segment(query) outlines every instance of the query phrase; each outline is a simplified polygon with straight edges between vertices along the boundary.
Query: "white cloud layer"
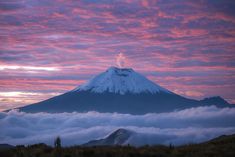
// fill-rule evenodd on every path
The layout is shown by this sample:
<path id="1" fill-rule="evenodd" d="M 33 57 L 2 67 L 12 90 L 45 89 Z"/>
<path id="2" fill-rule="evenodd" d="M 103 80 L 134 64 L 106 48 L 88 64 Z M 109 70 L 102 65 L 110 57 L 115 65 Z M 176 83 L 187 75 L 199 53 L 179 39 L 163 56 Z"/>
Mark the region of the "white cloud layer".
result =
<path id="1" fill-rule="evenodd" d="M 235 108 L 226 108 L 220 109 L 213 106 L 208 107 L 201 107 L 172 112 L 168 113 L 154 114 L 136 115 L 112 113 L 99 113 L 95 112 L 81 113 L 59 113 L 55 114 L 47 113 L 34 113 L 34 114 L 15 111 L 11 111 L 7 113 L 0 112 L 0 143 L 6 143 L 15 145 L 20 144 L 30 144 L 42 142 L 52 145 L 56 136 L 61 136 L 63 145 L 72 145 L 81 144 L 96 139 L 103 138 L 108 134 L 119 128 L 124 128 L 132 130 L 138 133 L 138 138 L 135 138 L 135 142 L 144 142 L 150 144 L 170 144 L 168 143 L 179 144 L 192 143 L 201 142 L 225 134 L 230 134 L 235 133 Z"/>

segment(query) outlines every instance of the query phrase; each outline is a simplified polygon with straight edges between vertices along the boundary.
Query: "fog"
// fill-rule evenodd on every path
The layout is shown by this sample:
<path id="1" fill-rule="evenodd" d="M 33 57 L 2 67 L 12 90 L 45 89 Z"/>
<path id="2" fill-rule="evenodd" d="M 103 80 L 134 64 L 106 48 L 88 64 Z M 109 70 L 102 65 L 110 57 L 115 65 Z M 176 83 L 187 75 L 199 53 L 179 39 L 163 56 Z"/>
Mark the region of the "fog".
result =
<path id="1" fill-rule="evenodd" d="M 129 139 L 129 143 L 135 143 L 139 145 L 144 144 L 168 144 L 170 143 L 178 145 L 179 144 L 196 143 L 208 140 L 221 135 L 235 133 L 235 108 L 218 108 L 214 106 L 210 106 L 208 107 L 200 107 L 165 113 L 151 113 L 143 115 L 120 114 L 116 113 L 100 113 L 96 112 L 80 113 L 75 112 L 71 113 L 26 113 L 15 110 L 6 113 L 4 112 L 0 112 L 0 143 L 6 143 L 14 145 L 23 144 L 33 144 L 42 142 L 53 146 L 54 139 L 58 136 L 60 136 L 62 140 L 62 145 L 66 146 L 86 143 L 88 141 L 105 137 L 117 129 L 122 128 L 131 130 L 137 133 L 136 135 Z"/>

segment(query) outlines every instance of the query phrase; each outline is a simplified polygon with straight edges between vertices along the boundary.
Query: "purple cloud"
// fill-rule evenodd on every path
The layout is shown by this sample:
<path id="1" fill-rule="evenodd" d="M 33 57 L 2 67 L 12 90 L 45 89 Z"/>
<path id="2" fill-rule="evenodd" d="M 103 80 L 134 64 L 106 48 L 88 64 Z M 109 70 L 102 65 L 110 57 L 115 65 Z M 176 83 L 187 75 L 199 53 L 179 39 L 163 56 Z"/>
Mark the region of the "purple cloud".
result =
<path id="1" fill-rule="evenodd" d="M 65 92 L 73 88 L 99 72 L 103 71 L 107 68 L 116 64 L 116 57 L 120 52 L 126 57 L 127 65 L 144 74 L 156 82 L 171 90 L 188 97 L 198 99 L 214 95 L 220 95 L 231 103 L 235 103 L 233 77 L 235 73 L 234 62 L 235 56 L 233 51 L 235 46 L 235 18 L 233 10 L 235 3 L 231 1 L 213 1 L 209 0 L 197 1 L 187 1 L 183 0 L 179 2 L 159 0 L 133 1 L 124 0 L 118 1 L 66 1 L 58 0 L 54 1 L 22 0 L 5 2 L 0 2 L 0 73 L 0 88 L 7 92 L 27 90 L 32 90 L 37 93 L 50 88 L 52 93 Z M 30 69 L 26 67 L 53 68 L 60 70 L 50 72 Z M 1 109 L 7 108 L 10 103 L 6 98 L 0 97 Z M 17 70 L 13 68 L 2 68 L 15 66 L 24 67 Z M 47 84 L 42 87 L 43 82 L 50 82 L 53 86 Z M 43 100 L 42 96 L 34 100 L 34 102 Z M 26 105 L 20 102 L 17 106 Z M 31 83 L 22 86 L 27 81 Z M 69 79 L 71 83 L 65 85 Z M 33 85 L 39 87 L 33 89 Z M 185 93 L 195 93 L 190 95 Z"/>

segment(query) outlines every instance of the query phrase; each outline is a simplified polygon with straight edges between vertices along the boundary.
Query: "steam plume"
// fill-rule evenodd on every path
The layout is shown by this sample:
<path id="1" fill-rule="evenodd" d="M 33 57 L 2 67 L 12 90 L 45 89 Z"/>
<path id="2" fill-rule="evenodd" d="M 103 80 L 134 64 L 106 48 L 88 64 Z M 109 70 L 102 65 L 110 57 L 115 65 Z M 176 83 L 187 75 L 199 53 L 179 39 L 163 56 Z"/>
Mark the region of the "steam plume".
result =
<path id="1" fill-rule="evenodd" d="M 122 54 L 124 53 L 119 53 L 117 56 L 116 60 L 116 64 L 117 64 L 119 68 L 121 68 L 125 67 L 126 61 L 126 57 Z"/>

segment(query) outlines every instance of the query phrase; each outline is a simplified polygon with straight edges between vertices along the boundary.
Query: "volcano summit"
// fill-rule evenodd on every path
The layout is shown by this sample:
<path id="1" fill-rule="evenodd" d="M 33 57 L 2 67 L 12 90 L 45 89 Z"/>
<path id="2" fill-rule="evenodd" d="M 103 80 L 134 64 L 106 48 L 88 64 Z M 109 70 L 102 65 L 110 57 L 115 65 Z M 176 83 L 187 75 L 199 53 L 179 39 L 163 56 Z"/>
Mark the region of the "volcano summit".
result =
<path id="1" fill-rule="evenodd" d="M 186 98 L 176 94 L 160 86 L 149 80 L 145 77 L 131 69 L 123 68 L 111 67 L 104 72 L 96 76 L 86 83 L 78 87 L 73 90 L 66 93 L 49 99 L 44 101 L 23 107 L 19 108 L 20 111 L 29 112 L 50 112 L 54 113 L 59 112 L 75 112 L 73 111 L 82 112 L 94 111 L 101 112 L 114 112 L 121 113 L 140 114 L 151 113 L 168 112 L 187 108 L 194 107 L 209 105 L 215 105 L 219 107 L 228 107 L 232 106 L 220 97 L 214 97 L 205 99 L 200 101 Z"/>
<path id="2" fill-rule="evenodd" d="M 152 94 L 161 92 L 168 93 L 172 93 L 149 80 L 143 76 L 137 73 L 132 69 L 120 69 L 115 67 L 111 67 L 105 72 L 100 74 L 89 81 L 83 85 L 82 85 L 74 90 L 77 91 L 90 91 L 96 93 L 102 93 L 107 92 L 119 94 L 124 95 L 127 93 L 131 93 L 135 94 L 142 93 L 150 93 Z"/>

